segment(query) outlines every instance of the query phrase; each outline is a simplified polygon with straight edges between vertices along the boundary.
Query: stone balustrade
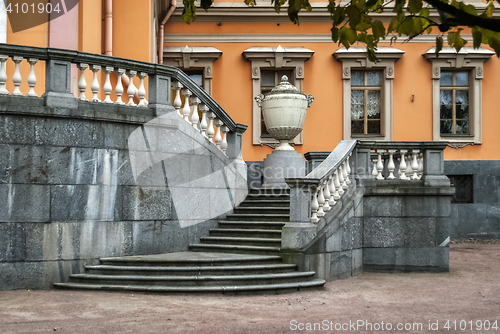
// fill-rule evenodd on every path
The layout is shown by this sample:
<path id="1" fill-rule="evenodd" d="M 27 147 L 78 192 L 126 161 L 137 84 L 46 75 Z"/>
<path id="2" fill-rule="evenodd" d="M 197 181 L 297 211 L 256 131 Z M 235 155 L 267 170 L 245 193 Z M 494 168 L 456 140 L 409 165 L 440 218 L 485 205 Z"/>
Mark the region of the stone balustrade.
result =
<path id="1" fill-rule="evenodd" d="M 232 136 L 241 136 L 246 127 L 235 123 L 223 109 L 200 87 L 183 72 L 174 67 L 69 50 L 31 47 L 6 44 L 1 44 L 0 49 L 0 95 L 38 97 L 35 87 L 45 100 L 47 106 L 76 109 L 81 102 L 112 104 L 131 107 L 148 108 L 155 110 L 157 116 L 175 110 L 180 116 L 226 154 Z M 41 61 L 45 61 L 45 83 L 37 78 L 35 66 Z M 71 81 L 71 67 L 78 69 L 78 92 L 72 92 Z M 8 77 L 7 64 L 10 60 L 14 63 L 15 68 L 12 76 Z M 29 74 L 21 70 L 22 63 L 25 59 L 30 66 Z M 20 88 L 24 81 L 28 83 L 29 91 L 24 94 Z M 10 92 L 7 88 L 10 80 L 14 87 Z M 171 99 L 171 89 L 175 90 L 175 99 Z M 134 86 L 134 80 L 138 87 Z"/>

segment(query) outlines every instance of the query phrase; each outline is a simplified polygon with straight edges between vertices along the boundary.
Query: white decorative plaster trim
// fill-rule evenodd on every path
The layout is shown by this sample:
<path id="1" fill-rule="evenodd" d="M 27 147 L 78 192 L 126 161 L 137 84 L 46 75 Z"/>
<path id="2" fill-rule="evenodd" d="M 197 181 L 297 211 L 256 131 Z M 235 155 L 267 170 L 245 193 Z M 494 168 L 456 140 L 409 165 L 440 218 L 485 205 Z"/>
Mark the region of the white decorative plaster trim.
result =
<path id="1" fill-rule="evenodd" d="M 471 47 L 464 47 L 458 52 L 450 47 L 444 47 L 437 57 L 434 46 L 422 55 L 428 60 L 432 62 L 432 67 L 431 74 L 433 94 L 433 141 L 447 141 L 451 144 L 458 143 L 462 143 L 466 146 L 472 142 L 476 144 L 482 144 L 482 81 L 484 73 L 483 68 L 483 63 L 490 58 L 495 52 L 482 48 L 475 49 Z M 452 69 L 465 70 L 469 72 L 470 100 L 469 104 L 471 136 L 465 138 L 460 136 L 453 137 L 449 135 L 441 136 L 440 129 L 440 76 L 443 69 L 448 70 Z M 457 148 L 462 148 L 457 145 Z"/>
<path id="2" fill-rule="evenodd" d="M 460 149 L 465 147 L 469 145 L 473 146 L 475 144 L 472 142 L 451 142 L 447 145 L 451 148 L 456 149 Z"/>
<path id="3" fill-rule="evenodd" d="M 219 58 L 222 53 L 223 52 L 213 47 L 190 47 L 186 45 L 185 47 L 174 47 L 168 46 L 163 48 L 164 64 L 178 67 L 184 70 L 194 69 L 203 70 L 203 87 L 211 96 L 212 91 L 213 62 Z"/>
<path id="4" fill-rule="evenodd" d="M 252 78 L 252 96 L 256 96 L 261 93 L 261 69 L 284 69 L 293 70 L 293 83 L 299 91 L 302 91 L 302 84 L 304 77 L 304 62 L 310 58 L 314 53 L 314 51 L 301 47 L 279 47 L 252 47 L 244 51 L 243 54 L 251 63 L 252 68 L 251 72 Z M 271 137 L 261 137 L 261 109 L 256 101 L 253 98 L 253 117 L 252 132 L 254 145 L 268 145 L 280 144 L 277 140 Z M 302 131 L 293 141 L 294 144 L 302 144 Z"/>
<path id="5" fill-rule="evenodd" d="M 368 60 L 365 47 L 352 47 L 348 49 L 342 47 L 332 55 L 342 62 L 343 96 L 343 136 L 344 140 L 351 139 L 362 139 L 382 141 L 392 141 L 393 105 L 393 81 L 395 73 L 394 68 L 394 63 L 404 55 L 405 51 L 390 47 L 378 47 L 376 54 L 379 61 L 375 63 Z M 382 82 L 381 121 L 381 133 L 373 136 L 366 135 L 361 138 L 357 137 L 355 138 L 351 137 L 351 77 L 352 69 L 368 69 L 379 70 L 383 72 Z"/>
<path id="6" fill-rule="evenodd" d="M 331 34 L 166 34 L 164 41 L 166 43 L 332 43 Z M 435 43 L 436 37 L 437 35 L 432 34 L 430 35 L 422 35 L 409 40 L 408 43 Z M 472 35 L 468 34 L 465 34 L 461 36 L 468 42 L 472 42 Z M 406 38 L 397 37 L 393 45 L 396 43 L 402 43 L 406 41 Z M 385 40 L 381 40 L 379 44 L 390 43 L 390 35 Z"/>

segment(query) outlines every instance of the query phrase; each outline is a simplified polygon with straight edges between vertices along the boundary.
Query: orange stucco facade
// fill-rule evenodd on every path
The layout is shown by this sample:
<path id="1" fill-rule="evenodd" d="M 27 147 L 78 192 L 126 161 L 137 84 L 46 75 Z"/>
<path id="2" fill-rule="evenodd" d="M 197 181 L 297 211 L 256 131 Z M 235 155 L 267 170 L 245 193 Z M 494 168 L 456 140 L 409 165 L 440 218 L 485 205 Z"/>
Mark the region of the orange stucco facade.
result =
<path id="1" fill-rule="evenodd" d="M 274 21 L 272 17 L 265 20 L 252 20 L 227 19 L 223 22 L 217 19 L 204 18 L 188 25 L 180 21 L 178 9 L 165 26 L 165 46 L 211 46 L 223 52 L 213 63 L 212 96 L 235 121 L 250 126 L 244 136 L 243 158 L 254 162 L 262 159 L 273 150 L 268 146 L 254 145 L 252 139 L 252 106 L 253 100 L 251 64 L 241 53 L 247 49 L 258 46 L 269 47 L 302 47 L 315 52 L 304 64 L 303 91 L 315 96 L 314 102 L 308 111 L 303 132 L 303 143 L 294 147 L 301 154 L 311 151 L 331 151 L 343 137 L 343 101 L 342 63 L 332 55 L 341 47 L 335 43 L 326 41 L 296 42 L 289 38 L 282 42 L 261 42 L 251 39 L 252 35 L 270 34 L 288 36 L 327 35 L 332 27 L 327 17 L 317 21 L 304 19 L 299 26 L 286 22 L 282 16 Z M 381 43 L 380 46 L 390 46 L 405 51 L 404 56 L 395 62 L 393 86 L 393 115 L 392 138 L 397 141 L 433 141 L 432 118 L 432 96 L 431 63 L 421 55 L 434 45 L 430 42 L 399 43 Z M 157 29 L 152 29 L 155 12 L 160 6 L 151 0 L 114 0 L 113 5 L 113 26 L 112 43 L 114 56 L 138 60 L 155 62 L 154 54 Z M 48 47 L 58 38 L 67 38 L 68 44 L 76 38 L 78 51 L 104 53 L 103 0 L 81 0 L 73 10 L 77 11 L 78 24 L 67 27 L 70 31 L 65 34 L 58 34 L 50 30 L 61 27 L 48 23 L 16 33 L 8 30 L 7 43 Z M 500 61 L 494 56 L 484 63 L 484 78 L 482 82 L 482 143 L 457 149 L 449 148 L 445 149 L 445 160 L 500 160 L 500 151 L 497 147 L 500 142 L 498 99 L 495 92 L 500 85 Z M 250 37 L 239 42 L 223 42 L 224 37 L 234 34 Z M 211 35 L 221 37 L 217 42 L 196 40 L 196 35 Z M 169 36 L 191 35 L 190 42 L 170 41 Z M 39 62 L 36 68 L 43 77 L 43 63 Z M 9 60 L 8 69 L 11 76 L 13 70 L 13 64 Z M 22 71 L 28 71 L 29 67 L 24 61 Z M 91 71 L 86 71 L 87 81 L 91 80 Z M 22 91 L 28 90 L 27 84 L 23 82 Z M 64 40 L 59 40 L 57 45 L 64 44 Z M 163 13 L 155 13 L 162 19 Z"/>

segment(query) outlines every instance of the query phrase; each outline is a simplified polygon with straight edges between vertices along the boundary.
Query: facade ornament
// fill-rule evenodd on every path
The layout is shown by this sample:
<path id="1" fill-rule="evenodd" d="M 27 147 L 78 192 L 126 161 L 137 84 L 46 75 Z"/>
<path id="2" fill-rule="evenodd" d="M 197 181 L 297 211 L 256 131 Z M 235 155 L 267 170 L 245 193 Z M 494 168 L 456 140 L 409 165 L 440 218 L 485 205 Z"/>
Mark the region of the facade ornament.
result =
<path id="1" fill-rule="evenodd" d="M 454 149 L 460 149 L 465 147 L 469 145 L 473 146 L 475 144 L 472 142 L 450 142 L 449 141 L 448 146 Z"/>
<path id="2" fill-rule="evenodd" d="M 440 77 L 440 68 L 437 66 L 435 66 L 433 70 L 434 77 Z"/>
<path id="3" fill-rule="evenodd" d="M 392 67 L 388 67 L 388 69 L 387 73 L 388 77 L 393 77 L 394 73 L 394 69 Z"/>
<path id="4" fill-rule="evenodd" d="M 255 96 L 255 99 L 259 107 L 262 107 L 262 103 L 265 97 L 264 94 L 257 94 L 259 95 Z"/>
<path id="5" fill-rule="evenodd" d="M 254 77 L 258 77 L 259 75 L 259 69 L 258 67 L 254 67 L 253 70 L 253 75 Z"/>
<path id="6" fill-rule="evenodd" d="M 350 78 L 350 68 L 348 67 L 344 67 L 344 68 L 343 72 L 344 78 Z"/>

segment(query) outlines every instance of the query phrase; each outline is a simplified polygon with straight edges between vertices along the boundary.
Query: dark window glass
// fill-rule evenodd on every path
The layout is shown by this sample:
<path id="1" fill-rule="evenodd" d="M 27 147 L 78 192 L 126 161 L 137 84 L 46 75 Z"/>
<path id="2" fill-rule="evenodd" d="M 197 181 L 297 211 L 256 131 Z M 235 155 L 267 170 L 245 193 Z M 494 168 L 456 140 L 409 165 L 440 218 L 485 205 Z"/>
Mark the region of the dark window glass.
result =
<path id="1" fill-rule="evenodd" d="M 473 175 L 448 175 L 452 186 L 455 187 L 455 193 L 452 197 L 451 203 L 473 203 Z"/>

